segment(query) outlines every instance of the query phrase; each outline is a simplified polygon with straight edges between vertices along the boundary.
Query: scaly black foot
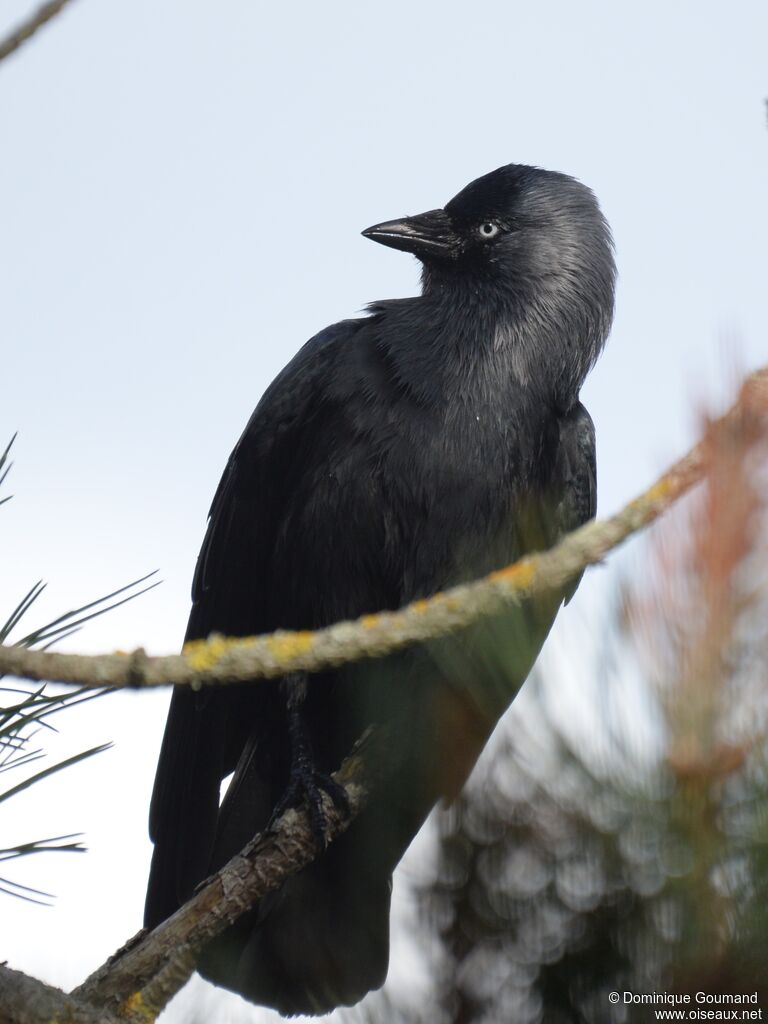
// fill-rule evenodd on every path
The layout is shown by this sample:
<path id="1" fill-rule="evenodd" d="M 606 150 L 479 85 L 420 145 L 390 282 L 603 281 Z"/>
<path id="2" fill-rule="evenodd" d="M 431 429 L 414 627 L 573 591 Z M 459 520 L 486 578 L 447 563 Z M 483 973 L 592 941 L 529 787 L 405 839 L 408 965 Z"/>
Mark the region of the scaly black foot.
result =
<path id="1" fill-rule="evenodd" d="M 328 824 L 323 804 L 322 793 L 327 793 L 337 808 L 344 814 L 349 814 L 349 805 L 345 789 L 330 776 L 315 770 L 311 766 L 308 770 L 298 769 L 294 764 L 288 786 L 273 812 L 270 824 L 274 823 L 287 809 L 301 806 L 306 798 L 308 806 L 313 835 L 319 848 L 327 846 Z"/>
<path id="2" fill-rule="evenodd" d="M 300 807 L 306 798 L 313 834 L 318 846 L 323 849 L 327 844 L 328 824 L 323 806 L 322 793 L 327 793 L 337 808 L 344 814 L 348 814 L 350 809 L 345 789 L 330 776 L 316 770 L 310 742 L 302 721 L 300 707 L 304 697 L 306 685 L 304 677 L 295 677 L 286 678 L 288 725 L 291 748 L 291 765 L 289 783 L 282 797 L 274 809 L 270 822 L 270 826 L 289 808 Z"/>

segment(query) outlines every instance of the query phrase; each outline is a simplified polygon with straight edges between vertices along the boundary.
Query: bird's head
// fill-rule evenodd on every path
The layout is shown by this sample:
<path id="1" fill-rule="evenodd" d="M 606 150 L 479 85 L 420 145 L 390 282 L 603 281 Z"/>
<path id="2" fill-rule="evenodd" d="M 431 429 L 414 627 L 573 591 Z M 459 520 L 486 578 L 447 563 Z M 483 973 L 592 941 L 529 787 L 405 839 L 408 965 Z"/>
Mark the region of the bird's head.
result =
<path id="1" fill-rule="evenodd" d="M 615 268 L 610 230 L 591 190 L 570 176 L 530 166 L 509 164 L 473 181 L 441 209 L 378 224 L 362 232 L 366 237 L 417 256 L 423 265 L 423 288 L 454 321 L 460 316 L 468 317 L 477 336 L 492 336 L 494 348 L 508 350 L 517 366 L 519 379 L 545 379 L 569 404 L 604 345 L 613 315 Z"/>
<path id="2" fill-rule="evenodd" d="M 610 231 L 592 192 L 578 181 L 566 175 L 530 166 L 510 164 L 474 180 L 440 209 L 375 225 L 363 231 L 364 236 L 391 247 L 415 254 L 424 265 L 426 287 L 468 276 L 475 287 L 485 282 L 496 287 L 507 284 L 517 289 L 527 284 L 555 283 L 555 277 L 594 277 L 612 293 L 614 269 Z"/>

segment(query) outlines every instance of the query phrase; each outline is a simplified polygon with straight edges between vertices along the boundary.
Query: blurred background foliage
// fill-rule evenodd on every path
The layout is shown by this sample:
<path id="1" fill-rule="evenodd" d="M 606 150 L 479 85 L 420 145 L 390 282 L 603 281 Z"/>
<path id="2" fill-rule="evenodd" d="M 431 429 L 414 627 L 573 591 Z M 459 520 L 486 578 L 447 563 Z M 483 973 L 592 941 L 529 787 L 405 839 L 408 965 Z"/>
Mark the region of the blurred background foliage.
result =
<path id="1" fill-rule="evenodd" d="M 102 696 L 109 691 L 102 689 L 52 687 L 14 679 L 12 685 L 6 685 L 0 673 L 0 777 L 12 772 L 10 786 L 0 785 L 0 811 L 6 813 L 5 802 L 63 770 L 109 748 L 109 743 L 94 746 L 53 763 L 28 771 L 31 765 L 46 758 L 44 740 L 45 732 L 56 732 L 50 718 L 61 711 Z M 28 632 L 16 636 L 46 586 L 41 580 L 35 583 L 0 624 L 0 643 L 28 647 L 47 647 L 78 632 L 87 622 L 139 596 L 157 584 L 144 585 L 153 573 L 96 600 L 68 611 Z M 0 846 L 0 863 L 28 857 L 34 854 L 57 852 L 86 852 L 79 832 L 39 839 L 24 839 L 6 847 Z M 0 894 L 14 896 L 35 903 L 48 903 L 53 897 L 51 893 L 25 885 L 2 874 L 0 878 Z M 10 458 L 13 439 L 0 455 L 0 486 L 4 485 L 11 467 Z M 11 499 L 11 495 L 0 496 L 0 506 Z"/>
<path id="2" fill-rule="evenodd" d="M 593 668 L 605 697 L 605 716 L 566 734 L 551 711 L 556 680 L 532 677 L 524 715 L 509 715 L 460 799 L 437 818 L 437 849 L 431 878 L 419 888 L 423 944 L 431 963 L 431 997 L 415 1010 L 395 988 L 351 1018 L 412 1024 L 550 1024 L 648 1021 L 648 1005 L 611 1004 L 608 993 L 753 993 L 768 981 L 768 776 L 765 582 L 768 575 L 766 528 L 766 443 L 757 435 L 716 437 L 705 423 L 703 436 L 708 468 L 705 484 L 656 528 L 616 598 L 610 621 L 584 624 L 603 633 Z M 630 711 L 620 722 L 610 711 L 609 692 L 629 679 L 635 692 Z"/>

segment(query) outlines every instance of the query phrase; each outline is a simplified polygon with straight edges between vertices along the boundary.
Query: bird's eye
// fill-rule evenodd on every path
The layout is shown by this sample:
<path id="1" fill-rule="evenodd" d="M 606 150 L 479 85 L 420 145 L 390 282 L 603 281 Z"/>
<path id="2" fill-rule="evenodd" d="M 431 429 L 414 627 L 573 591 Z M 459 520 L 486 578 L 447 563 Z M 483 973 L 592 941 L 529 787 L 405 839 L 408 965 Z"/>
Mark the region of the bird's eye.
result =
<path id="1" fill-rule="evenodd" d="M 500 229 L 498 225 L 492 222 L 486 222 L 479 225 L 478 232 L 481 238 L 486 239 L 490 239 L 494 237 L 499 233 Z"/>

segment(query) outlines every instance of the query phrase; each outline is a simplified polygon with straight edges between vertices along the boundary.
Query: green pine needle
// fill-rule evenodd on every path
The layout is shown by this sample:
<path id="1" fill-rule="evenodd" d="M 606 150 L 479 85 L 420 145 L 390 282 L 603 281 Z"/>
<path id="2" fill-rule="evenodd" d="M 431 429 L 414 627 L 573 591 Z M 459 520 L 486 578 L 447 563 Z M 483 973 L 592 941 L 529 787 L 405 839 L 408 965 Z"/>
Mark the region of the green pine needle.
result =
<path id="1" fill-rule="evenodd" d="M 93 690 L 81 688 L 58 694 L 47 693 L 45 684 L 30 689 L 20 686 L 0 686 L 0 773 L 27 767 L 46 756 L 42 747 L 31 747 L 31 740 L 43 729 L 58 731 L 47 719 L 63 710 L 104 695 L 109 689 Z M 153 589 L 160 581 L 141 587 L 156 574 L 152 572 L 96 600 L 70 610 L 12 642 L 17 646 L 30 647 L 37 645 L 47 647 L 76 632 L 89 621 Z M 9 848 L 0 848 L 0 862 L 40 853 L 85 851 L 77 833 L 21 843 Z M 0 804 L 49 777 L 111 747 L 109 742 L 73 755 L 37 771 L 0 793 Z M 6 643 L 47 586 L 39 580 L 25 594 L 0 626 L 0 643 Z M 37 904 L 49 905 L 54 896 L 0 876 L 0 892 Z M 16 434 L 0 456 L 0 487 L 4 482 L 10 469 L 9 454 Z M 9 500 L 9 496 L 0 499 L 0 505 Z"/>

